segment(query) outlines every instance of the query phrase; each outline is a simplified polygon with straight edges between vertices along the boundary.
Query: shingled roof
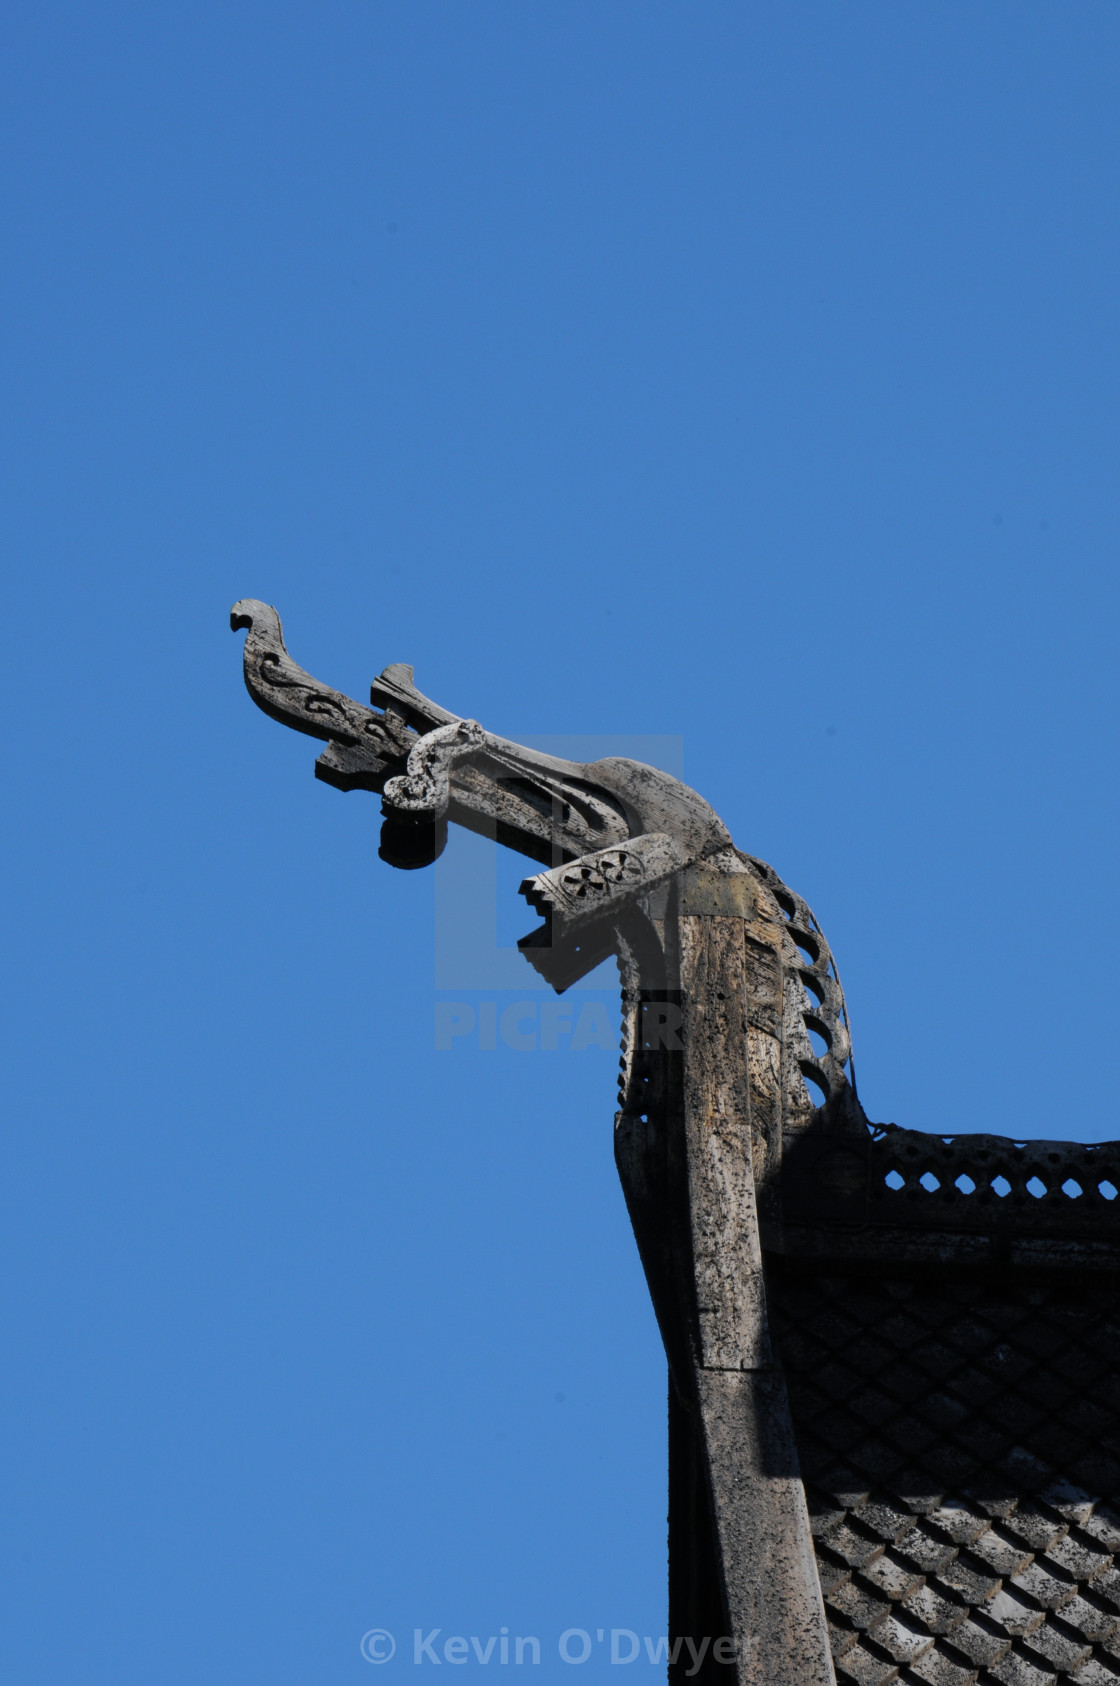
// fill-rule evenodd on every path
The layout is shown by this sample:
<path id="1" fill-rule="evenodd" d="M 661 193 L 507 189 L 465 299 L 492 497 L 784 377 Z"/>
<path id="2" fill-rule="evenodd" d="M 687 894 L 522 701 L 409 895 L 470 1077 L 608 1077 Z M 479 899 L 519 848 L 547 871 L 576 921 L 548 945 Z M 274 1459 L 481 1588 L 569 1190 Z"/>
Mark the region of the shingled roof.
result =
<path id="1" fill-rule="evenodd" d="M 838 1680 L 858 1686 L 1058 1686 L 1109 1686 L 1120 1681 L 1120 1270 L 1116 1244 L 1116 1144 L 1018 1143 L 994 1137 L 948 1138 L 868 1127 L 850 1114 L 801 1138 L 784 1176 L 787 1225 L 780 1249 L 768 1253 L 771 1315 L 785 1374 Z M 828 1194 L 828 1221 L 813 1202 Z"/>

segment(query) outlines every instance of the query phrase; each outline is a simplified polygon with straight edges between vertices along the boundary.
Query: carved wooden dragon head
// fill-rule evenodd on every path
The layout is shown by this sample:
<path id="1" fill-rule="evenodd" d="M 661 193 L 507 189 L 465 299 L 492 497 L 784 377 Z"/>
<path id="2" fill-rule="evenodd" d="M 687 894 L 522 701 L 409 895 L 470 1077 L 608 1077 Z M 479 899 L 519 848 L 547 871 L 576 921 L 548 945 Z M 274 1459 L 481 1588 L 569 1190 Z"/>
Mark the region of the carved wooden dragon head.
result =
<path id="1" fill-rule="evenodd" d="M 671 885 L 686 868 L 739 915 L 753 901 L 791 976 L 802 981 L 795 1004 L 801 1068 L 827 1095 L 843 1083 L 850 1050 L 843 998 L 827 944 L 810 911 L 765 864 L 735 849 L 726 827 L 707 802 L 678 778 L 635 761 L 614 757 L 583 764 L 525 748 L 443 708 L 416 689 L 411 666 L 391 664 L 372 682 L 369 708 L 314 679 L 288 655 L 277 610 L 248 598 L 233 606 L 230 625 L 247 630 L 243 670 L 248 691 L 266 714 L 327 744 L 314 767 L 318 777 L 342 790 L 364 789 L 382 794 L 381 858 L 405 869 L 429 864 L 442 851 L 449 820 L 489 836 L 546 867 L 522 882 L 521 892 L 545 922 L 518 944 L 529 963 L 560 992 L 612 954 L 619 956 L 628 993 L 659 992 L 671 984 L 664 965 L 664 914 Z M 814 1051 L 806 1031 L 814 1029 L 826 1048 Z"/>

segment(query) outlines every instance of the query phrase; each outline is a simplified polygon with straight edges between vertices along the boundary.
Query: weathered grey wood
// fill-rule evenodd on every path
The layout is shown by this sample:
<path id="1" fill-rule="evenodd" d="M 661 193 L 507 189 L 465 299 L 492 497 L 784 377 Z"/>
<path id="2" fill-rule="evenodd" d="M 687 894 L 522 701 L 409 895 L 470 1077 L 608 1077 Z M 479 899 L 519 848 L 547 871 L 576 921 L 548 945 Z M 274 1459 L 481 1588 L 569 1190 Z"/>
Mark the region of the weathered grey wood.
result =
<path id="1" fill-rule="evenodd" d="M 752 1164 L 747 1032 L 748 1012 L 743 919 L 734 917 L 681 914 L 680 919 L 681 988 L 683 1015 L 685 1134 L 701 1364 L 708 1369 L 743 1370 L 769 1366 L 771 1359 L 766 1323 L 762 1263 Z M 687 906 L 687 886 L 681 900 Z"/>
<path id="2" fill-rule="evenodd" d="M 765 867 L 737 853 L 722 822 L 695 792 L 659 771 L 614 757 L 586 766 L 531 752 L 437 706 L 416 689 L 410 667 L 394 664 L 372 686 L 373 709 L 352 702 L 298 668 L 284 647 L 279 618 L 269 606 L 250 600 L 234 606 L 233 625 L 246 627 L 245 677 L 252 696 L 269 714 L 327 742 L 316 771 L 339 787 L 379 790 L 394 841 L 381 852 L 397 864 L 416 864 L 438 851 L 446 819 L 484 830 L 549 866 L 521 887 L 546 924 L 523 943 L 527 957 L 560 989 L 615 949 L 627 973 L 632 1034 L 616 1136 L 617 1161 L 671 1365 L 674 1393 L 674 1620 L 688 1620 L 694 1637 L 734 1636 L 742 1648 L 737 1678 L 785 1678 L 783 1647 L 805 1650 L 807 1679 L 817 1680 L 816 1578 L 804 1545 L 804 1503 L 787 1463 L 792 1444 L 770 1348 L 755 1183 L 756 1162 L 768 1178 L 789 1117 L 788 1001 L 798 957 Z M 760 1574 L 750 1560 L 750 1530 L 764 1528 L 768 1567 Z M 671 1031 L 653 1047 L 643 1025 L 647 1009 Z M 728 1668 L 708 1655 L 700 1685 Z M 758 1087 L 759 1129 L 752 1132 L 752 1070 Z M 768 1676 L 745 1674 L 751 1654 Z M 801 1575 L 801 1590 L 781 1577 Z"/>
<path id="3" fill-rule="evenodd" d="M 824 1607 L 783 1380 L 778 1369 L 744 1371 L 701 1369 L 698 1376 L 699 1405 L 725 1600 L 737 1651 L 737 1681 L 754 1686 L 835 1686 Z"/>
<path id="4" fill-rule="evenodd" d="M 823 1605 L 785 1391 L 769 1339 L 762 1251 L 753 1170 L 750 1063 L 750 993 L 747 953 L 747 917 L 754 912 L 753 898 L 731 873 L 718 888 L 696 869 L 681 876 L 679 928 L 680 977 L 683 1014 L 683 1105 L 697 1325 L 695 1397 L 702 1433 L 718 1568 L 730 1634 L 736 1642 L 738 1679 L 778 1686 L 826 1686 L 834 1680 Z M 731 909 L 738 899 L 742 912 L 703 912 L 705 906 Z"/>

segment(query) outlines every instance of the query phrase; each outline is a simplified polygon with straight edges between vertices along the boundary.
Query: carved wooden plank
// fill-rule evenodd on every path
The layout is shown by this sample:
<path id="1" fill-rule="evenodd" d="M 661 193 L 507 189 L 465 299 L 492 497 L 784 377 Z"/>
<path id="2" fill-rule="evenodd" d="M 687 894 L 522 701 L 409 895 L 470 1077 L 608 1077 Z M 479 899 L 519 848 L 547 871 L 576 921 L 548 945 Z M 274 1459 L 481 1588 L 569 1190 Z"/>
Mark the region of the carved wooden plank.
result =
<path id="1" fill-rule="evenodd" d="M 698 1376 L 699 1399 L 722 1579 L 731 1629 L 738 1646 L 737 1681 L 752 1686 L 835 1686 L 824 1608 L 784 1385 L 780 1370 L 736 1372 L 701 1370 Z"/>
<path id="2" fill-rule="evenodd" d="M 750 1370 L 770 1363 L 752 1161 L 747 1036 L 747 999 L 743 920 L 734 916 L 682 914 L 679 922 L 683 1021 L 685 1132 L 701 1365 L 709 1369 Z"/>
<path id="3" fill-rule="evenodd" d="M 754 1171 L 763 1245 L 770 1246 L 781 1234 L 781 1158 L 784 1117 L 782 1020 L 783 984 L 780 931 L 757 918 L 746 925 L 745 938 L 748 1011 L 747 1039 Z"/>
<path id="4" fill-rule="evenodd" d="M 736 1680 L 773 1686 L 834 1686 L 834 1675 L 810 1527 L 781 1370 L 774 1366 L 768 1332 L 756 1193 L 751 1109 L 756 1099 L 766 1114 L 759 1138 L 763 1161 L 781 1131 L 782 971 L 776 950 L 747 937 L 750 908 L 745 888 L 725 878 L 716 899 L 698 875 L 684 874 L 680 893 L 679 944 L 684 1046 L 683 1106 L 698 1345 L 693 1380 L 714 1541 L 714 1556 L 730 1633 L 737 1645 Z M 691 1601 L 698 1615 L 704 1600 L 696 1594 Z M 737 916 L 730 912 L 737 896 L 742 904 Z"/>

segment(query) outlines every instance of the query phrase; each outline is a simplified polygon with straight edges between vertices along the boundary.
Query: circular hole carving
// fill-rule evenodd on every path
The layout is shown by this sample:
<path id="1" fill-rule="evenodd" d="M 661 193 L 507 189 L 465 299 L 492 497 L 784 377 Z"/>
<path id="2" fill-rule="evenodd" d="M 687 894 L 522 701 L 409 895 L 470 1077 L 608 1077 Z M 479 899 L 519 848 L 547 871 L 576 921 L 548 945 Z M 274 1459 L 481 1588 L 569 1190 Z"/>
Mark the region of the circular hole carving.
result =
<path id="1" fill-rule="evenodd" d="M 897 1170 L 893 1168 L 886 1173 L 884 1179 L 885 1185 L 894 1190 L 899 1190 L 905 1187 L 905 1177 Z"/>
<path id="2" fill-rule="evenodd" d="M 808 962 L 810 966 L 815 965 L 819 959 L 821 950 L 818 939 L 811 933 L 800 928 L 791 926 L 790 933 L 795 943 Z"/>
<path id="3" fill-rule="evenodd" d="M 811 1011 L 804 1015 L 807 1026 L 818 1033 L 831 1044 L 832 1030 L 824 1018 Z"/>
<path id="4" fill-rule="evenodd" d="M 1098 1191 L 1104 1199 L 1111 1201 L 1115 1199 L 1118 1191 L 1115 1185 L 1106 1179 L 1098 1183 Z"/>
<path id="5" fill-rule="evenodd" d="M 1046 1186 L 1038 1176 L 1032 1176 L 1025 1185 L 1028 1192 L 1035 1198 L 1041 1198 L 1046 1195 L 1048 1191 Z"/>
<path id="6" fill-rule="evenodd" d="M 997 1175 L 991 1181 L 990 1186 L 999 1198 L 1005 1198 L 1011 1191 L 1011 1184 L 1003 1175 Z"/>
<path id="7" fill-rule="evenodd" d="M 941 1186 L 940 1182 L 936 1175 L 931 1171 L 926 1171 L 921 1176 L 919 1180 L 922 1187 L 928 1192 L 936 1192 Z"/>
<path id="8" fill-rule="evenodd" d="M 805 1080 L 810 1101 L 814 1107 L 820 1107 L 828 1098 L 828 1091 L 827 1080 L 824 1075 L 819 1069 L 805 1061 L 801 1063 L 801 1071 Z"/>
<path id="9" fill-rule="evenodd" d="M 1062 1192 L 1071 1199 L 1075 1199 L 1081 1196 L 1083 1192 L 1081 1185 L 1074 1178 L 1069 1178 L 1062 1185 Z"/>
<path id="10" fill-rule="evenodd" d="M 962 1172 L 955 1180 L 955 1187 L 963 1194 L 970 1195 L 975 1191 L 976 1185 L 973 1179 L 966 1173 Z"/>

